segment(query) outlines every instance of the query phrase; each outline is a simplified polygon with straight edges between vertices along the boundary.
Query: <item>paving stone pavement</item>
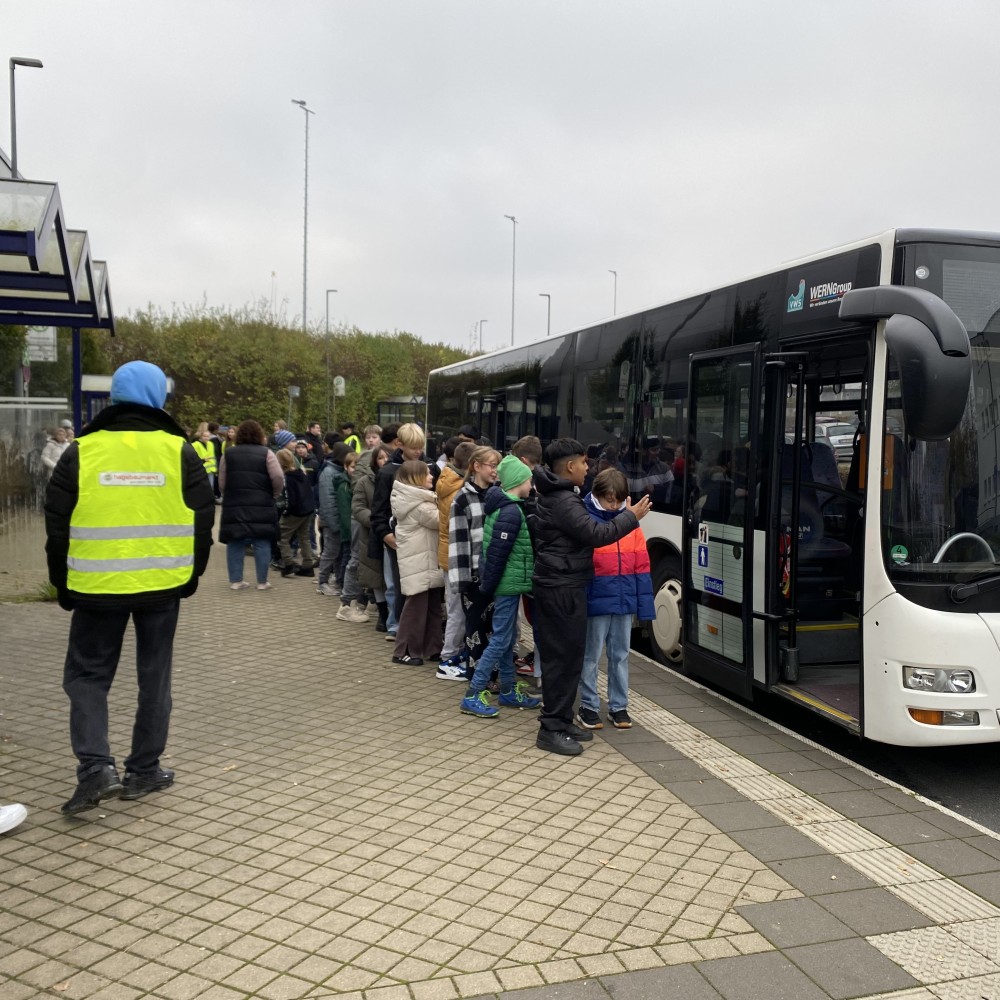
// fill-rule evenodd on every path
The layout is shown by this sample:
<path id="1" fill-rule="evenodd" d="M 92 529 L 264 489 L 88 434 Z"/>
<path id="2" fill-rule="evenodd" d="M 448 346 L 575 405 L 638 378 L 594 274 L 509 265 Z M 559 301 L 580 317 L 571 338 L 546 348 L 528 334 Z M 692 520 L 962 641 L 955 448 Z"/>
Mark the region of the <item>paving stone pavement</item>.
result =
<path id="1" fill-rule="evenodd" d="M 229 592 L 220 548 L 196 596 L 183 604 L 175 651 L 174 708 L 167 764 L 178 772 L 174 787 L 135 802 L 112 802 L 74 819 L 59 813 L 74 784 L 61 671 L 70 616 L 52 604 L 0 604 L 0 801 L 23 801 L 30 811 L 26 823 L 0 839 L 0 997 L 6 1000 L 45 996 L 131 1000 L 135 998 L 418 1000 L 516 996 L 520 1000 L 676 997 L 745 1000 L 895 996 L 912 1000 L 1000 996 L 1000 842 L 636 656 L 632 665 L 632 731 L 602 730 L 580 758 L 559 758 L 534 749 L 534 714 L 506 710 L 494 721 L 460 715 L 461 684 L 435 680 L 432 667 L 392 666 L 390 645 L 370 626 L 335 621 L 338 600 L 318 596 L 312 580 L 274 578 L 272 591 Z M 127 753 L 135 691 L 129 638 L 111 700 L 112 744 L 120 759 Z"/>

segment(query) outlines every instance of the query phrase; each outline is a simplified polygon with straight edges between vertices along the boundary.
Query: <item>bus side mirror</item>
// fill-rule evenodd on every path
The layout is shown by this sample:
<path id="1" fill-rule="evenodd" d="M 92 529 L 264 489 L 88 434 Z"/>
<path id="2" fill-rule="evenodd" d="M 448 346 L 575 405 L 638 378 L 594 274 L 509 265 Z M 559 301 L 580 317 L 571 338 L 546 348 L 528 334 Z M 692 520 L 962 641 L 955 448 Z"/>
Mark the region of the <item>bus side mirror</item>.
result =
<path id="1" fill-rule="evenodd" d="M 885 337 L 899 365 L 903 410 L 908 434 L 920 440 L 940 440 L 948 437 L 958 427 L 966 408 L 972 371 L 971 351 L 968 335 L 962 322 L 944 301 L 926 290 L 895 286 L 878 286 L 848 291 L 841 300 L 839 315 L 844 320 L 874 320 L 886 318 Z"/>

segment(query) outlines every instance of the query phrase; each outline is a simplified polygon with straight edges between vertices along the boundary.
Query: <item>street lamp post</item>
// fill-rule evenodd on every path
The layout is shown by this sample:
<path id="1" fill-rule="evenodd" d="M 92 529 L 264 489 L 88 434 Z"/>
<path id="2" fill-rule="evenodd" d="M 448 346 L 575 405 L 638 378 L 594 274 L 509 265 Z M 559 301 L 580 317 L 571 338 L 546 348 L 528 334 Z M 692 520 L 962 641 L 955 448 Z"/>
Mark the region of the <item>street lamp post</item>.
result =
<path id="1" fill-rule="evenodd" d="M 307 107 L 305 100 L 292 99 L 292 103 L 300 106 L 304 113 L 305 119 L 305 179 L 304 218 L 303 257 L 303 306 L 302 325 L 303 331 L 307 331 L 307 260 L 308 238 L 308 177 L 309 155 L 309 116 L 316 113 Z"/>
<path id="2" fill-rule="evenodd" d="M 479 350 L 481 354 L 483 350 L 483 339 L 482 332 L 483 324 L 487 322 L 487 319 L 481 319 L 479 322 Z"/>
<path id="3" fill-rule="evenodd" d="M 10 57 L 9 63 L 10 126 L 11 130 L 11 179 L 18 179 L 17 162 L 16 119 L 15 98 L 15 66 L 21 66 L 35 68 L 43 68 L 43 63 L 38 59 L 19 57 Z"/>
<path id="4" fill-rule="evenodd" d="M 613 275 L 614 282 L 613 289 L 613 315 L 616 315 L 617 291 L 617 271 L 609 269 L 609 273 Z"/>
<path id="5" fill-rule="evenodd" d="M 551 295 L 548 293 L 539 293 L 539 296 L 547 298 L 547 326 L 546 337 L 550 336 L 551 320 Z"/>
<path id="6" fill-rule="evenodd" d="M 512 253 L 512 298 L 511 321 L 511 346 L 514 346 L 515 334 L 515 301 L 516 279 L 516 231 L 517 219 L 512 215 L 504 215 L 504 218 L 509 219 L 512 223 L 513 232 Z"/>
<path id="7" fill-rule="evenodd" d="M 326 317 L 325 330 L 327 337 L 330 331 L 329 322 L 330 313 L 329 306 L 330 301 L 328 295 L 337 293 L 338 289 L 326 289 Z"/>
<path id="8" fill-rule="evenodd" d="M 325 348 L 327 394 L 327 409 L 326 418 L 328 430 L 333 430 L 332 425 L 332 399 L 331 376 L 330 337 L 330 328 L 329 323 L 330 311 L 329 307 L 330 301 L 328 296 L 332 293 L 337 293 L 337 289 L 326 289 L 326 296 Z"/>

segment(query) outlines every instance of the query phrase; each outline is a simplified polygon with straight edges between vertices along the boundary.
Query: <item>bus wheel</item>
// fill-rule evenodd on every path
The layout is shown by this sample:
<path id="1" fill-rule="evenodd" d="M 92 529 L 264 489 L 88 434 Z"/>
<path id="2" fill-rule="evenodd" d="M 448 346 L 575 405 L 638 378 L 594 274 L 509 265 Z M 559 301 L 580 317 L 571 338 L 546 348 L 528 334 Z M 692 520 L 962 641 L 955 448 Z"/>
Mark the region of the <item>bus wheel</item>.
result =
<path id="1" fill-rule="evenodd" d="M 654 579 L 654 600 L 656 617 L 651 626 L 652 650 L 655 658 L 666 665 L 679 666 L 683 658 L 680 565 L 675 558 L 662 561 Z"/>

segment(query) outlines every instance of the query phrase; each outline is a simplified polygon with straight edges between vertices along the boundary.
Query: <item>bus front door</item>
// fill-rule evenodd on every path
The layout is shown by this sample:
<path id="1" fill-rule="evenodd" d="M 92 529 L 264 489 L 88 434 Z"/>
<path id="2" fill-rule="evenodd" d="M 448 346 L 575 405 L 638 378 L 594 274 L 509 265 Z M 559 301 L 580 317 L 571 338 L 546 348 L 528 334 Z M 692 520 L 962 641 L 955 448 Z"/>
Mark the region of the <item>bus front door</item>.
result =
<path id="1" fill-rule="evenodd" d="M 744 697 L 750 697 L 753 682 L 752 655 L 753 531 L 758 442 L 761 407 L 761 352 L 759 344 L 691 355 L 689 423 L 684 458 L 685 517 L 683 530 L 684 636 L 684 669 Z"/>

